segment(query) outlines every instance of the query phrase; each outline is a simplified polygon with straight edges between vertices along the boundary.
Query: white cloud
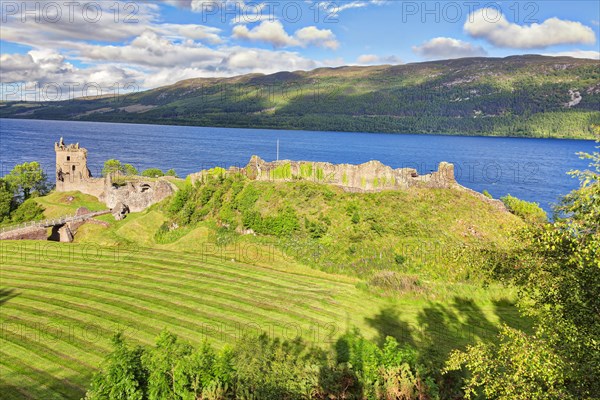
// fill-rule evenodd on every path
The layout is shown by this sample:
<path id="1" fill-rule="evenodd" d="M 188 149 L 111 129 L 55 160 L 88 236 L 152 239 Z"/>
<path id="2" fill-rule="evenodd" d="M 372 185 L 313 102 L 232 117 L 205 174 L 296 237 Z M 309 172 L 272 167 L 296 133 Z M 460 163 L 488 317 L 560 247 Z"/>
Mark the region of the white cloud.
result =
<path id="1" fill-rule="evenodd" d="M 436 37 L 418 46 L 413 46 L 412 49 L 414 53 L 428 60 L 443 59 L 449 59 L 469 57 L 475 57 L 486 56 L 487 52 L 483 48 L 461 40 L 445 37 Z"/>
<path id="2" fill-rule="evenodd" d="M 336 39 L 332 31 L 328 29 L 319 29 L 314 26 L 310 26 L 308 27 L 302 28 L 296 31 L 295 34 L 296 39 L 305 46 L 311 44 L 335 50 L 339 47 L 339 43 Z"/>
<path id="3" fill-rule="evenodd" d="M 174 83 L 179 80 L 200 77 L 223 77 L 249 73 L 272 73 L 284 70 L 310 69 L 323 65 L 292 51 L 269 50 L 232 46 L 219 28 L 193 24 L 164 23 L 158 14 L 156 4 L 140 2 L 136 15 L 137 23 L 115 23 L 113 14 L 108 9 L 114 2 L 101 2 L 104 18 L 94 22 L 80 18 L 71 21 L 67 18 L 55 23 L 36 22 L 34 14 L 24 23 L 17 16 L 11 16 L 0 27 L 0 32 L 3 40 L 28 46 L 33 49 L 24 54 L 0 54 L 0 72 L 3 84 L 27 83 L 39 86 L 52 83 L 61 86 L 70 82 L 83 86 L 89 83 L 103 87 L 118 83 L 122 86 L 134 82 L 141 90 Z M 288 35 L 284 31 L 275 29 L 265 38 L 277 41 L 279 36 L 284 38 L 279 47 L 315 45 L 334 48 L 337 44 L 331 31 L 308 27 L 296 31 L 297 37 Z M 177 1 L 177 6 L 193 6 L 190 1 Z"/>
<path id="4" fill-rule="evenodd" d="M 90 10 L 84 12 L 86 3 L 74 2 L 73 9 L 62 10 L 61 18 L 55 21 L 49 16 L 44 7 L 39 7 L 35 13 L 29 14 L 23 23 L 20 13 L 3 16 L 7 21 L 0 26 L 0 34 L 3 40 L 37 48 L 70 48 L 72 43 L 100 40 L 107 43 L 126 41 L 139 36 L 145 32 L 150 31 L 178 40 L 185 40 L 190 39 L 211 44 L 217 44 L 223 42 L 218 28 L 194 24 L 176 24 L 162 23 L 155 4 L 141 3 L 135 3 L 137 8 L 132 21 L 126 22 L 129 14 L 125 12 L 127 5 L 132 3 L 99 2 L 89 3 L 101 8 L 97 18 L 92 18 L 93 14 Z M 120 12 L 117 16 L 113 10 L 120 6 Z"/>
<path id="5" fill-rule="evenodd" d="M 232 32 L 232 37 L 239 39 L 245 39 L 251 41 L 260 41 L 269 43 L 276 47 L 283 47 L 298 46 L 301 44 L 298 40 L 287 34 L 281 22 L 277 21 L 265 21 L 250 30 L 246 25 L 235 25 Z"/>
<path id="6" fill-rule="evenodd" d="M 377 55 L 371 54 L 364 54 L 357 58 L 356 64 L 361 65 L 377 65 L 390 64 L 395 65 L 402 64 L 401 59 L 395 56 L 391 56 L 381 57 Z"/>
<path id="7" fill-rule="evenodd" d="M 482 38 L 498 47 L 523 49 L 540 48 L 564 44 L 592 44 L 596 42 L 595 31 L 579 22 L 550 18 L 540 24 L 536 23 L 529 25 L 520 25 L 510 22 L 494 8 L 482 8 L 470 14 L 464 26 L 465 31 L 474 38 Z"/>
<path id="8" fill-rule="evenodd" d="M 548 53 L 542 55 L 560 57 L 562 56 L 578 58 L 591 59 L 600 60 L 600 51 L 597 51 L 572 50 L 574 51 L 568 51 Z"/>
<path id="9" fill-rule="evenodd" d="M 339 45 L 332 31 L 327 29 L 321 29 L 311 26 L 297 30 L 293 36 L 289 35 L 285 30 L 282 23 L 278 21 L 264 21 L 250 30 L 246 25 L 238 25 L 234 26 L 232 36 L 237 39 L 242 39 L 252 41 L 257 41 L 269 43 L 276 47 L 305 47 L 309 45 L 314 45 L 331 49 L 337 49 Z"/>

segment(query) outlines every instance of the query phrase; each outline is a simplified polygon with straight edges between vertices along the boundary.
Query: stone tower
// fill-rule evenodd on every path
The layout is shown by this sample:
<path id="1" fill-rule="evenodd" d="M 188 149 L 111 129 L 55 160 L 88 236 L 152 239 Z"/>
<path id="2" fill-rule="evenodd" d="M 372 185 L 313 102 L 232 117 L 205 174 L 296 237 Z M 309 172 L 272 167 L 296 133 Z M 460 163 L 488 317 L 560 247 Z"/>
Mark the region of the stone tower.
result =
<path id="1" fill-rule="evenodd" d="M 55 143 L 56 163 L 56 190 L 60 192 L 69 191 L 75 191 L 80 190 L 90 182 L 91 174 L 87 166 L 87 150 L 79 147 L 79 143 L 73 144 L 65 145 L 61 136 L 59 143 Z"/>

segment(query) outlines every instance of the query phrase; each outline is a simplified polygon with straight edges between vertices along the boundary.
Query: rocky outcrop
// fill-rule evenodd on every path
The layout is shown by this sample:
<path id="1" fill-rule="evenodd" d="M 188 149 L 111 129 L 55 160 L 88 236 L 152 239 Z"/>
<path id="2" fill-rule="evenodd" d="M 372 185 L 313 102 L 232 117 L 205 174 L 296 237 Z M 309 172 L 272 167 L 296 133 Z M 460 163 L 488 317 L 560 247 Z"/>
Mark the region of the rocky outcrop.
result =
<path id="1" fill-rule="evenodd" d="M 374 192 L 385 190 L 400 190 L 412 187 L 449 188 L 457 186 L 454 174 L 454 165 L 444 162 L 440 163 L 438 170 L 426 175 L 419 175 L 416 169 L 408 168 L 402 168 L 394 169 L 377 161 L 370 161 L 361 165 L 343 164 L 334 164 L 323 162 L 295 161 L 288 160 L 267 162 L 254 155 L 247 166 L 242 169 L 231 169 L 235 172 L 244 173 L 249 179 L 264 181 L 309 180 L 339 186 L 349 191 Z M 196 174 L 191 180 L 197 180 L 203 176 Z"/>

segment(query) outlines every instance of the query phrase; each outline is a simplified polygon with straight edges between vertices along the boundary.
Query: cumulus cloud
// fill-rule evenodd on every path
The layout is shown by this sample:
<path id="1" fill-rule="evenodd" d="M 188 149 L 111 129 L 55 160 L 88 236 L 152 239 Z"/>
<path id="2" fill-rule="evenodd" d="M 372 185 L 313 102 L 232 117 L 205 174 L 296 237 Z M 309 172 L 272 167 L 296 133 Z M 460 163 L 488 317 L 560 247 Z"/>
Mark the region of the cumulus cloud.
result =
<path id="1" fill-rule="evenodd" d="M 136 15 L 137 23 L 114 22 L 114 14 L 106 7 L 113 6 L 114 2 L 97 2 L 103 9 L 103 17 L 94 23 L 82 18 L 70 20 L 66 17 L 57 22 L 36 21 L 36 15 L 29 15 L 28 21 L 22 22 L 19 15 L 7 16 L 6 23 L 1 24 L 0 31 L 3 40 L 32 48 L 26 54 L 0 54 L 0 71 L 3 85 L 26 84 L 33 87 L 54 84 L 63 87 L 75 83 L 81 88 L 87 84 L 103 87 L 132 85 L 140 90 L 171 84 L 180 80 L 199 77 L 224 77 L 250 73 L 272 73 L 284 70 L 312 69 L 322 65 L 293 51 L 269 50 L 235 46 L 231 44 L 231 38 L 223 36 L 221 29 L 195 24 L 164 23 L 157 11 L 156 3 L 140 2 Z M 277 47 L 316 45 L 335 49 L 337 43 L 331 31 L 309 27 L 300 29 L 291 37 L 282 29 L 259 31 L 259 37 L 276 41 L 284 38 Z M 181 7 L 199 7 L 198 3 L 174 1 L 170 3 Z"/>
<path id="2" fill-rule="evenodd" d="M 377 55 L 371 54 L 360 55 L 357 59 L 356 64 L 361 65 L 376 65 L 389 64 L 393 65 L 402 64 L 401 59 L 396 56 L 388 56 L 382 57 Z"/>
<path id="3" fill-rule="evenodd" d="M 328 29 L 319 29 L 314 26 L 310 26 L 308 27 L 302 28 L 296 31 L 295 34 L 296 39 L 304 46 L 313 44 L 314 45 L 331 49 L 336 49 L 339 47 L 339 43 L 336 39 L 332 31 Z"/>
<path id="4" fill-rule="evenodd" d="M 275 47 L 305 47 L 309 45 L 314 45 L 331 49 L 336 49 L 339 45 L 332 31 L 327 29 L 320 29 L 314 26 L 305 27 L 297 30 L 293 36 L 289 35 L 285 30 L 282 23 L 278 21 L 264 21 L 250 30 L 246 25 L 236 25 L 233 29 L 232 36 L 237 39 L 242 39 L 252 41 L 257 41 L 269 43 Z"/>
<path id="5" fill-rule="evenodd" d="M 475 57 L 486 56 L 487 52 L 483 48 L 461 40 L 445 37 L 436 37 L 418 46 L 413 46 L 412 49 L 414 53 L 428 60 L 445 59 L 451 59 L 469 57 Z"/>
<path id="6" fill-rule="evenodd" d="M 562 56 L 578 58 L 591 59 L 600 60 L 600 51 L 596 51 L 572 50 L 574 51 L 567 51 L 550 53 L 542 54 L 548 56 L 553 56 L 558 57 Z"/>
<path id="7" fill-rule="evenodd" d="M 237 25 L 233 28 L 232 35 L 234 38 L 241 39 L 245 39 L 251 41 L 260 41 L 269 43 L 276 47 L 283 47 L 296 46 L 301 45 L 299 41 L 288 34 L 285 30 L 281 22 L 277 21 L 265 21 L 250 30 L 246 25 Z"/>
<path id="8" fill-rule="evenodd" d="M 465 31 L 472 37 L 484 39 L 498 47 L 523 49 L 544 48 L 555 45 L 574 44 L 592 44 L 596 42 L 595 31 L 579 22 L 550 18 L 540 24 L 536 23 L 529 25 L 519 25 L 515 23 L 511 23 L 495 8 L 482 8 L 470 14 L 464 26 Z"/>
<path id="9" fill-rule="evenodd" d="M 51 8 L 40 7 L 27 9 L 36 11 L 27 14 L 27 18 L 23 21 L 19 12 L 2 15 L 6 20 L 0 27 L 0 33 L 3 40 L 37 48 L 46 48 L 51 47 L 68 49 L 72 43 L 84 41 L 101 41 L 107 43 L 129 40 L 149 31 L 175 39 L 182 40 L 191 39 L 205 43 L 214 44 L 222 43 L 221 30 L 217 28 L 195 24 L 176 24 L 162 23 L 156 5 L 142 2 L 136 3 L 135 13 L 127 9 L 133 3 L 113 2 L 94 2 L 94 8 L 86 8 L 87 3 L 73 2 L 72 9 L 65 7 L 61 7 L 60 19 L 48 13 Z M 115 14 L 117 7 L 121 12 Z"/>

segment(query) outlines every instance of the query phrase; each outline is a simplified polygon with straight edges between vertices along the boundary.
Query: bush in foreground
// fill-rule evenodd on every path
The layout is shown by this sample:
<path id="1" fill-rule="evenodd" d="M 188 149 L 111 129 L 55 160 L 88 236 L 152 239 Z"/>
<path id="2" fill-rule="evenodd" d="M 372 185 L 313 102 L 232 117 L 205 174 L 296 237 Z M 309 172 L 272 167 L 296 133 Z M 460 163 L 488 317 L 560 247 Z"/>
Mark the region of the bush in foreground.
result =
<path id="1" fill-rule="evenodd" d="M 86 396 L 86 400 L 123 399 L 203 399 L 208 400 L 231 399 L 257 399 L 266 400 L 297 399 L 438 399 L 436 383 L 427 374 L 425 368 L 418 364 L 416 351 L 408 346 L 402 346 L 390 336 L 381 348 L 356 332 L 348 333 L 339 339 L 333 348 L 326 350 L 308 344 L 300 340 L 271 339 L 265 335 L 244 337 L 231 346 L 218 351 L 206 342 L 196 348 L 165 331 L 158 338 L 154 347 L 129 346 L 119 333 L 113 340 L 114 350 L 105 360 L 100 372 L 96 374 Z"/>

